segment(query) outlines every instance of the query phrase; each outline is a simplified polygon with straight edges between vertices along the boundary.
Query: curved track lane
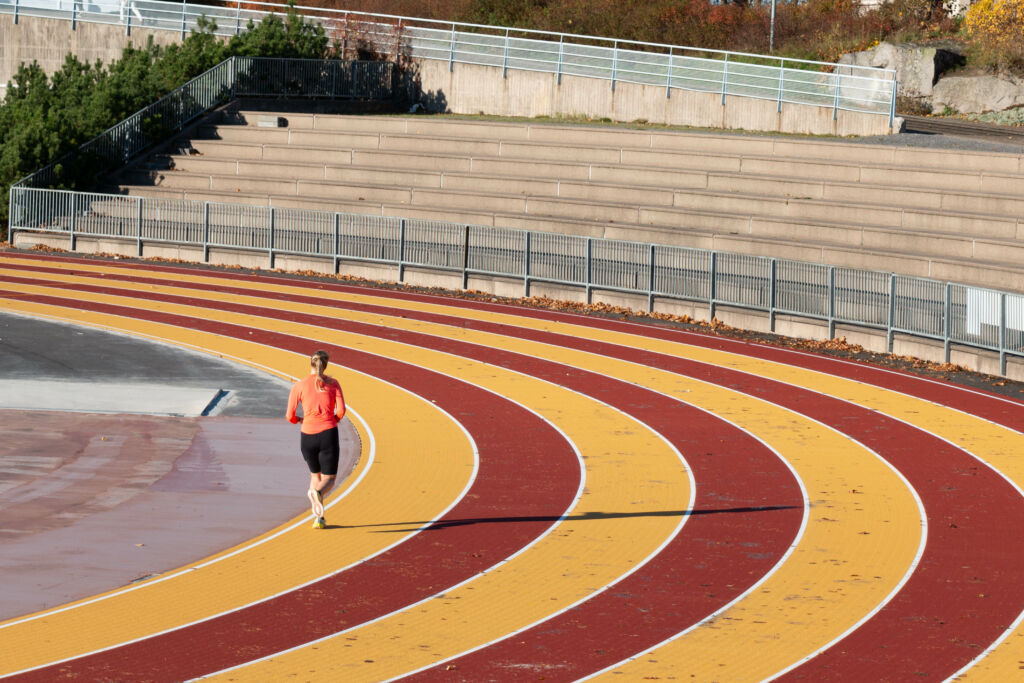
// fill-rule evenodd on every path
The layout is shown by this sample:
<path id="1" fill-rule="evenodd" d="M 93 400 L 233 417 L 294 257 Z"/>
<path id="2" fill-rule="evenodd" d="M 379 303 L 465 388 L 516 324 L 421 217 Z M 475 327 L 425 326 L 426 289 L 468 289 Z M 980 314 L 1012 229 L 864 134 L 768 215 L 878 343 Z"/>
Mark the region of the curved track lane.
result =
<path id="1" fill-rule="evenodd" d="M 853 363 L 666 329 L 493 304 L 283 279 L 169 267 L 122 266 L 85 260 L 13 256 L 0 259 L 0 292 L 5 308 L 119 327 L 195 345 L 234 337 L 234 344 L 305 351 L 311 340 L 330 338 L 346 351 L 447 377 L 473 375 L 467 385 L 506 395 L 554 432 L 584 434 L 583 424 L 634 417 L 593 452 L 612 478 L 616 459 L 647 466 L 659 443 L 683 454 L 696 487 L 691 499 L 678 504 L 683 468 L 676 454 L 634 478 L 640 488 L 608 488 L 596 511 L 585 506 L 590 491 L 567 512 L 521 515 L 496 533 L 488 515 L 448 517 L 396 544 L 389 552 L 450 529 L 477 528 L 477 536 L 449 537 L 448 552 L 471 554 L 525 521 L 535 522 L 534 535 L 490 556 L 481 575 L 449 582 L 433 600 L 417 603 L 412 595 L 357 618 L 309 624 L 318 595 L 302 588 L 213 619 L 261 633 L 242 646 L 231 641 L 232 628 L 202 632 L 203 622 L 112 651 L 78 672 L 97 677 L 115 671 L 131 647 L 192 647 L 199 637 L 220 643 L 195 671 L 208 672 L 264 658 L 227 674 L 232 679 L 260 680 L 309 667 L 326 676 L 343 669 L 350 678 L 372 680 L 422 669 L 421 678 L 513 678 L 528 671 L 565 681 L 604 669 L 635 677 L 679 673 L 753 681 L 781 674 L 793 679 L 945 677 L 959 671 L 1009 672 L 1020 658 L 1020 636 L 1005 636 L 1024 608 L 1019 554 L 1005 552 L 1002 540 L 1022 523 L 1021 404 L 954 386 Z M 373 582 L 358 574 L 359 563 L 336 566 L 338 584 L 375 602 Z M 395 575 L 414 583 L 423 567 L 444 564 L 445 554 L 427 551 Z M 284 613 L 291 640 L 265 637 L 261 629 Z M 548 548 L 567 560 L 561 575 L 537 569 Z M 588 408 L 555 409 L 568 396 L 597 398 Z M 598 548 L 609 566 L 586 572 L 588 548 Z M 253 353 L 228 353 L 271 368 L 285 364 Z M 549 455 L 541 448 L 523 454 L 541 470 Z M 626 519 L 637 499 L 657 503 Z M 473 406 L 499 415 L 494 398 Z M 377 659 L 349 658 L 354 644 Z M 531 593 L 558 592 L 548 606 Z M 513 615 L 496 619 L 490 612 L 511 606 Z M 71 673 L 91 658 L 63 664 Z M 145 675 L 160 681 L 162 663 Z M 651 541 L 631 542 L 639 528 Z M 46 630 L 61 633 L 59 618 Z"/>

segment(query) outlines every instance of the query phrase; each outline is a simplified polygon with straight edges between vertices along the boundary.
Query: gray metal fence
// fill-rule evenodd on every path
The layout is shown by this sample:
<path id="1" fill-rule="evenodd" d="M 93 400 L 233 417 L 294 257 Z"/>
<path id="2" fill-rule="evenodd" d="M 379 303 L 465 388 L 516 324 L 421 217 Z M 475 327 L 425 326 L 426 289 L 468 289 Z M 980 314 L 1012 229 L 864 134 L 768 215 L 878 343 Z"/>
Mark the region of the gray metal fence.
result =
<path id="1" fill-rule="evenodd" d="M 613 39 L 602 37 L 435 21 L 408 17 L 296 6 L 297 13 L 323 26 L 344 48 L 443 61 L 449 64 L 481 64 L 508 69 L 544 72 L 608 80 L 612 89 L 618 81 L 663 87 L 668 98 L 674 90 L 691 90 L 717 93 L 724 99 L 732 95 L 777 101 L 780 112 L 783 103 L 810 104 L 840 110 L 874 113 L 894 118 L 897 88 L 893 70 Z M 138 27 L 180 32 L 182 37 L 198 27 L 201 16 L 215 21 L 217 35 L 236 35 L 246 28 L 250 20 L 257 23 L 268 14 L 288 12 L 287 5 L 236 0 L 219 6 L 144 0 L 0 0 L 0 13 L 55 18 L 125 26 L 126 33 Z"/>
<path id="2" fill-rule="evenodd" d="M 593 289 L 645 295 L 651 309 L 658 298 L 707 303 L 711 317 L 721 304 L 768 313 L 773 325 L 778 314 L 790 314 L 828 322 L 830 337 L 839 323 L 886 330 L 891 351 L 894 334 L 901 333 L 944 342 L 948 362 L 952 343 L 999 352 L 1001 372 L 1005 373 L 1007 355 L 1024 356 L 1024 295 L 893 274 L 763 257 L 670 246 L 395 217 L 74 192 L 18 187 L 11 192 L 11 232 L 29 230 L 71 237 L 72 249 L 80 235 L 134 239 L 142 256 L 144 243 L 175 243 L 200 247 L 208 260 L 211 246 L 266 252 L 272 268 L 276 254 L 290 254 L 331 259 L 337 272 L 342 261 L 397 265 L 400 281 L 409 266 L 460 273 L 465 288 L 472 274 L 521 279 L 527 296 L 532 282 L 556 283 L 586 289 L 588 301 Z"/>

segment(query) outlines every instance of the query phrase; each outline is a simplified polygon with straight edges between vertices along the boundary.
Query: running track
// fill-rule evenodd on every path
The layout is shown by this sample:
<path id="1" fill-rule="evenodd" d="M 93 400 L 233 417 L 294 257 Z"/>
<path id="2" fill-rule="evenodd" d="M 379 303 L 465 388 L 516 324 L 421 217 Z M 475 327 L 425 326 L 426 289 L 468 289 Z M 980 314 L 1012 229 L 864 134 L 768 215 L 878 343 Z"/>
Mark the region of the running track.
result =
<path id="1" fill-rule="evenodd" d="M 668 329 L 510 306 L 267 276 L 10 253 L 0 255 L 0 309 L 112 329 L 200 349 L 289 378 L 306 373 L 311 350 L 328 348 L 362 442 L 361 464 L 329 502 L 329 531 L 311 531 L 305 517 L 206 560 L 94 598 L 0 624 L 0 675 L 18 681 L 87 680 L 177 681 L 200 677 L 218 680 L 548 680 L 673 678 L 700 681 L 1020 680 L 1024 659 L 1024 457 L 1024 403 L 936 381 L 829 358 Z"/>

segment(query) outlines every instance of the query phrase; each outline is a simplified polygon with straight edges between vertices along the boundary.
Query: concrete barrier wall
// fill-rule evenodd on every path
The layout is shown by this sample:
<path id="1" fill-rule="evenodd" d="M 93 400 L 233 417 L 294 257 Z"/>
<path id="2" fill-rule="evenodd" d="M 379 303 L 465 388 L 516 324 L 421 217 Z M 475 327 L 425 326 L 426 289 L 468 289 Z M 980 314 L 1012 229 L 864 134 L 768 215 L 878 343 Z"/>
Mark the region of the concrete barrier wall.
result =
<path id="1" fill-rule="evenodd" d="M 171 31 L 158 31 L 132 28 L 131 35 L 126 35 L 125 27 L 78 22 L 73 30 L 71 21 L 20 16 L 16 25 L 13 15 L 1 14 L 0 19 L 0 82 L 5 84 L 14 77 L 20 64 L 35 61 L 49 74 L 58 70 L 63 64 L 68 53 L 73 53 L 83 62 L 93 63 L 100 59 L 106 64 L 119 58 L 124 48 L 130 44 L 142 47 L 151 35 L 157 44 L 167 45 L 180 41 L 180 33 Z"/>
<path id="2" fill-rule="evenodd" d="M 441 61 L 412 59 L 421 99 L 429 110 L 465 114 L 483 114 L 530 117 L 543 116 L 580 116 L 624 122 L 642 121 L 699 127 L 844 136 L 890 134 L 888 115 L 870 114 L 782 102 L 781 111 L 776 101 L 730 96 L 723 101 L 720 93 L 672 90 L 669 97 L 663 87 L 616 82 L 613 90 L 611 81 L 563 75 L 560 84 L 557 74 L 509 70 L 505 75 L 501 67 L 449 63 Z"/>

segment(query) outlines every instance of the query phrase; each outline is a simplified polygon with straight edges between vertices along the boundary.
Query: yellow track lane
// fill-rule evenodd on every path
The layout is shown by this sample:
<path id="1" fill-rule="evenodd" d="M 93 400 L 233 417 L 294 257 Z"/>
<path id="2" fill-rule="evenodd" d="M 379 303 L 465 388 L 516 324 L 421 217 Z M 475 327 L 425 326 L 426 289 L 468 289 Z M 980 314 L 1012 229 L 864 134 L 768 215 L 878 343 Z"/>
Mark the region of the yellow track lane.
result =
<path id="1" fill-rule="evenodd" d="M 290 322 L 158 302 L 146 302 L 147 308 L 310 337 L 326 343 L 370 351 L 397 358 L 416 356 L 417 364 L 461 378 L 524 404 L 559 427 L 577 447 L 586 466 L 586 488 L 566 522 L 493 572 L 476 579 L 458 589 L 478 598 L 473 603 L 490 617 L 490 626 L 480 625 L 460 634 L 448 652 L 449 656 L 530 623 L 597 591 L 651 555 L 675 530 L 681 517 L 659 515 L 666 510 L 685 510 L 691 498 L 688 479 L 677 452 L 644 425 L 592 399 L 547 382 L 499 368 L 434 351 L 425 351 L 390 341 Z M 440 615 L 447 604 L 457 610 L 461 601 L 449 593 L 445 599 L 430 601 L 412 611 Z M 127 303 L 121 296 L 75 293 L 85 300 Z M 365 627 L 371 629 L 392 627 L 405 616 L 395 616 Z M 50 288 L 26 286 L 23 291 L 45 293 Z M 601 515 L 607 512 L 631 514 L 602 519 Z M 528 587 L 551 587 L 542 594 Z M 357 663 L 365 669 L 361 648 Z M 379 646 L 397 645 L 393 639 Z M 427 664 L 436 656 L 427 652 Z M 402 663 L 399 673 L 409 665 Z"/>
<path id="2" fill-rule="evenodd" d="M 389 521 L 433 519 L 455 500 L 467 484 L 474 469 L 474 450 L 462 429 L 428 402 L 395 387 L 339 366 L 334 367 L 354 410 L 374 429 L 378 451 L 387 455 L 368 470 L 361 484 L 330 508 L 330 516 L 358 528 L 327 532 L 344 534 L 344 543 L 323 544 L 323 535 L 307 528 L 307 517 L 298 518 L 298 527 L 287 531 L 288 524 L 258 538 L 266 541 L 233 555 L 227 550 L 216 563 L 206 560 L 188 566 L 197 568 L 163 580 L 174 572 L 79 603 L 70 609 L 49 610 L 32 619 L 20 618 L 0 624 L 0 638 L 4 643 L 0 675 L 53 662 L 139 638 L 251 603 L 333 572 L 378 552 L 405 535 L 372 533 L 371 525 Z M 204 350 L 286 375 L 305 372 L 305 356 L 248 342 L 170 326 L 57 306 L 48 306 L 3 299 L 0 306 L 6 310 L 112 329 Z M 238 576 L 259 575 L 260 581 L 239 581 Z M 429 431 L 432 439 L 422 439 L 423 432 Z M 359 468 L 366 466 L 365 451 Z"/>

